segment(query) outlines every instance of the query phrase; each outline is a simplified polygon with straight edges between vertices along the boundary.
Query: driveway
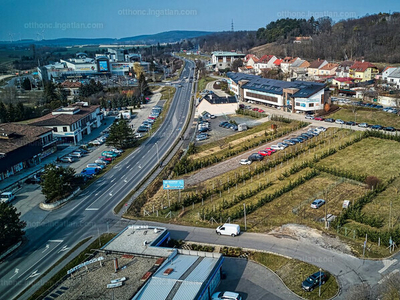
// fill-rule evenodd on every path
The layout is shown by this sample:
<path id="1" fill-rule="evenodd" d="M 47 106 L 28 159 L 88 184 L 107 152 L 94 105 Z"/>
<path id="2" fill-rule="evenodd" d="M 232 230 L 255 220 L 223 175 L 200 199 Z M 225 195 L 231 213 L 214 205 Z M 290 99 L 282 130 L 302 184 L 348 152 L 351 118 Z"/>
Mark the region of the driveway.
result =
<path id="1" fill-rule="evenodd" d="M 274 300 L 292 300 L 302 299 L 290 291 L 273 272 L 263 266 L 251 261 L 245 259 L 226 257 L 221 268 L 227 275 L 226 279 L 222 280 L 216 290 L 217 291 L 234 291 L 240 293 L 244 300 L 261 300 L 265 299 Z"/>

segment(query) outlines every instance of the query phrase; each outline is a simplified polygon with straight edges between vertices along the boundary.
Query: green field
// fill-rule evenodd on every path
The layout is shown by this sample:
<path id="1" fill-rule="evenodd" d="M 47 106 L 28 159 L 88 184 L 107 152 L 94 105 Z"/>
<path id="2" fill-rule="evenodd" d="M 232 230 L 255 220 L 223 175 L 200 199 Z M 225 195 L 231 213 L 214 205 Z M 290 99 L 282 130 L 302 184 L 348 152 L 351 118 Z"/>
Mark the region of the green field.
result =
<path id="1" fill-rule="evenodd" d="M 367 123 L 371 125 L 379 124 L 386 127 L 391 126 L 396 128 L 400 128 L 400 116 L 394 114 L 381 111 L 377 109 L 367 108 L 357 108 L 356 116 L 350 108 L 343 107 L 337 112 L 328 116 L 335 119 L 341 119 L 345 121 L 355 121 L 358 123 Z"/>

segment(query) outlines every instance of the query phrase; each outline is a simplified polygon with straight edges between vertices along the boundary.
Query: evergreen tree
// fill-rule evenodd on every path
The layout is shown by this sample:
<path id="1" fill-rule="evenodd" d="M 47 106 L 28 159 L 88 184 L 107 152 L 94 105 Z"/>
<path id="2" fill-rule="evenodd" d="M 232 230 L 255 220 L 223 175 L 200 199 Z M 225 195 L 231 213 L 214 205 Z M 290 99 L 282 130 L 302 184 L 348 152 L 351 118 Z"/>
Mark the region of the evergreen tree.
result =
<path id="1" fill-rule="evenodd" d="M 31 83 L 29 79 L 30 78 L 25 78 L 22 83 L 22 88 L 25 90 L 31 90 Z"/>
<path id="2" fill-rule="evenodd" d="M 146 80 L 144 74 L 142 73 L 139 78 L 138 82 L 138 86 L 140 94 L 140 96 L 146 96 L 150 94 L 150 90 Z"/>
<path id="3" fill-rule="evenodd" d="M 20 121 L 25 120 L 26 116 L 24 105 L 23 106 L 22 102 L 18 102 L 18 104 L 16 106 L 15 113 L 16 117 L 15 121 Z"/>
<path id="4" fill-rule="evenodd" d="M 56 88 L 53 82 L 51 81 L 49 81 L 45 83 L 44 88 L 44 94 L 45 102 L 48 103 L 49 103 L 58 99 L 56 92 Z"/>
<path id="5" fill-rule="evenodd" d="M 27 224 L 19 219 L 21 213 L 18 213 L 16 208 L 8 203 L 0 202 L 0 254 L 6 250 L 11 246 L 18 242 L 24 234 L 23 229 Z"/>
<path id="6" fill-rule="evenodd" d="M 11 102 L 8 106 L 7 115 L 8 113 L 7 119 L 8 117 L 8 122 L 15 122 L 16 120 L 16 111 L 13 104 Z"/>
<path id="7" fill-rule="evenodd" d="M 0 123 L 4 123 L 8 122 L 8 114 L 7 109 L 3 102 L 0 101 Z"/>
<path id="8" fill-rule="evenodd" d="M 72 183 L 74 182 L 74 178 L 75 170 L 69 167 L 65 168 L 50 164 L 45 167 L 44 173 L 42 177 L 43 179 L 41 183 L 42 191 L 46 198 L 46 202 L 50 202 L 59 200 L 67 196 L 72 192 L 73 188 Z"/>
<path id="9" fill-rule="evenodd" d="M 110 145 L 119 148 L 125 148 L 132 147 L 134 143 L 133 131 L 132 130 L 129 126 L 128 122 L 123 119 L 121 119 L 116 122 L 114 122 L 110 128 L 110 132 L 105 144 Z"/>

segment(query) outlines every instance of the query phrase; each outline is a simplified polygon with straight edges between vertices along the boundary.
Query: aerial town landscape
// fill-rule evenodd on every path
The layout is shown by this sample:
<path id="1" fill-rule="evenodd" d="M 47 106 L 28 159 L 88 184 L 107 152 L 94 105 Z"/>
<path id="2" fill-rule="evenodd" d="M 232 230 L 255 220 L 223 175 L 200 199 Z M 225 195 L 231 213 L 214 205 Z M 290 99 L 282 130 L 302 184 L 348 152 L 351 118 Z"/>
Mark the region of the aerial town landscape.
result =
<path id="1" fill-rule="evenodd" d="M 0 33 L 0 299 L 11 299 L 221 300 L 306 299 L 391 300 L 400 299 L 400 46 L 400 3 L 390 0 L 379 3 L 339 0 L 335 3 L 293 0 L 240 2 L 154 1 L 140 3 L 126 0 L 71 2 L 47 1 L 40 3 L 7 0 L 2 4 L 4 16 Z"/>

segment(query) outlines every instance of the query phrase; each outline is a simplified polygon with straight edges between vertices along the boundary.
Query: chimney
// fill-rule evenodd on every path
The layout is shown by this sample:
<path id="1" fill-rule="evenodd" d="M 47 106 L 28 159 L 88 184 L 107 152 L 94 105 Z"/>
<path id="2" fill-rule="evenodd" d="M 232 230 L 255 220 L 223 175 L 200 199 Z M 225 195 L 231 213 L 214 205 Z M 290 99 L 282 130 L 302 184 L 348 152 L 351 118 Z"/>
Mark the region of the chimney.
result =
<path id="1" fill-rule="evenodd" d="M 318 63 L 320 60 L 320 58 L 318 58 Z"/>

